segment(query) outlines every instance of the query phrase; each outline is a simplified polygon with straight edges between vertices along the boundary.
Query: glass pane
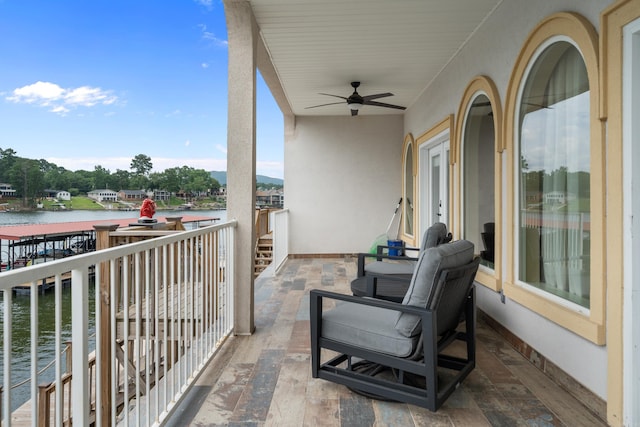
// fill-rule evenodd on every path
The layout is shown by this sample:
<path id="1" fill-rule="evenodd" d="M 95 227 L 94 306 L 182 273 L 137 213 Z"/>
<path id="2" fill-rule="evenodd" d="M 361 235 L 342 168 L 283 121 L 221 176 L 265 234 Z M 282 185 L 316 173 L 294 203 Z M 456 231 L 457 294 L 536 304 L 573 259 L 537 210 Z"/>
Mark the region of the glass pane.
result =
<path id="1" fill-rule="evenodd" d="M 590 292 L 590 177 L 589 86 L 585 64 L 578 50 L 569 42 L 558 42 L 547 48 L 535 62 L 524 88 L 520 107 L 519 222 L 519 279 L 539 288 L 589 308 Z"/>
<path id="2" fill-rule="evenodd" d="M 407 144 L 407 151 L 405 157 L 405 173 L 404 180 L 405 184 L 404 205 L 404 233 L 413 236 L 413 219 L 414 215 L 413 200 L 413 158 L 412 151 L 413 149 L 412 144 Z"/>
<path id="3" fill-rule="evenodd" d="M 494 268 L 494 234 L 495 222 L 494 161 L 495 133 L 492 108 L 488 97 L 484 95 L 479 95 L 474 100 L 467 115 L 463 137 L 464 172 L 464 238 L 474 243 L 476 250 L 481 256 L 481 263 L 491 268 Z"/>
<path id="4" fill-rule="evenodd" d="M 440 155 L 435 154 L 431 158 L 431 214 L 432 212 L 431 224 L 436 222 L 440 222 L 440 214 L 441 216 L 440 207 L 441 196 L 440 193 Z"/>

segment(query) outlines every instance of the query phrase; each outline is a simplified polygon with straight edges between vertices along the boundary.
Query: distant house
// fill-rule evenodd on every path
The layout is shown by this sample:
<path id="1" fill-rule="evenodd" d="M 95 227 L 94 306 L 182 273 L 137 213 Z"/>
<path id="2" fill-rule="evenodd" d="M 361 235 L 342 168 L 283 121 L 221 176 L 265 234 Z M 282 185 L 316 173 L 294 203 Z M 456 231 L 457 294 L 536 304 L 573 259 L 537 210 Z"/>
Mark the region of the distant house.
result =
<path id="1" fill-rule="evenodd" d="M 144 199 L 148 196 L 146 191 L 142 190 L 121 190 L 117 193 L 120 200 L 127 201 L 139 201 Z"/>
<path id="2" fill-rule="evenodd" d="M 43 197 L 50 198 L 55 198 L 55 199 L 68 201 L 71 200 L 71 194 L 67 191 L 56 190 L 50 189 L 47 189 L 43 190 Z"/>
<path id="3" fill-rule="evenodd" d="M 169 191 L 163 190 L 154 190 L 153 193 L 154 200 L 159 201 L 166 201 L 170 200 L 171 194 Z"/>
<path id="4" fill-rule="evenodd" d="M 267 190 L 265 191 L 256 191 L 256 206 L 282 207 L 284 204 L 284 195 L 283 191 L 279 190 Z"/>
<path id="5" fill-rule="evenodd" d="M 0 197 L 6 197 L 11 198 L 16 196 L 17 191 L 13 189 L 11 185 L 9 184 L 4 183 L 0 183 Z"/>
<path id="6" fill-rule="evenodd" d="M 544 202 L 548 204 L 565 204 L 569 201 L 572 201 L 576 199 L 576 195 L 575 194 L 558 191 L 553 191 L 544 194 Z"/>
<path id="7" fill-rule="evenodd" d="M 118 200 L 118 193 L 112 190 L 106 189 L 100 189 L 98 190 L 93 190 L 87 193 L 88 197 L 95 200 L 99 202 L 108 201 L 112 201 L 114 202 Z"/>
<path id="8" fill-rule="evenodd" d="M 71 200 L 71 194 L 67 191 L 58 191 L 56 194 L 55 198 L 56 198 L 59 200 L 63 200 L 67 201 Z"/>

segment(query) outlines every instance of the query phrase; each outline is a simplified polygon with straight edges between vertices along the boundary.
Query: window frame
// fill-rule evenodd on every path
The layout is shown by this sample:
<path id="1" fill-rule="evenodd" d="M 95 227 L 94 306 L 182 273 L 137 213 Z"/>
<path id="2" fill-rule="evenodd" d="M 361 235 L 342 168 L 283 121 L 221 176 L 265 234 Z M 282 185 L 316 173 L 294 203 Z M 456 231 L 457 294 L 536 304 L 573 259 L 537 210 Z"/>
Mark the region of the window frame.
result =
<path id="1" fill-rule="evenodd" d="M 459 200 L 456 204 L 458 208 L 455 215 L 458 220 L 454 223 L 458 225 L 456 235 L 460 236 L 464 235 L 464 223 L 463 219 L 464 211 L 464 133 L 470 108 L 477 96 L 484 95 L 488 98 L 492 108 L 494 125 L 494 217 L 495 225 L 495 260 L 493 270 L 487 267 L 481 266 L 476 274 L 476 281 L 481 284 L 497 292 L 502 290 L 502 185 L 503 168 L 501 158 L 501 154 L 503 150 L 502 135 L 503 111 L 497 86 L 489 77 L 481 75 L 476 77 L 470 82 L 465 90 L 458 109 L 457 117 L 462 118 L 457 121 L 456 126 L 455 151 L 455 164 L 460 165 L 455 169 L 456 181 L 459 186 L 458 190 Z"/>
<path id="2" fill-rule="evenodd" d="M 405 137 L 402 150 L 402 192 L 403 198 L 402 202 L 401 227 L 401 238 L 407 245 L 416 247 L 419 244 L 416 231 L 418 208 L 416 201 L 417 189 L 417 158 L 417 147 L 412 134 L 408 133 Z M 406 233 L 406 216 L 405 207 L 407 202 L 406 198 L 407 194 L 406 181 L 407 154 L 410 148 L 412 156 L 412 192 L 411 196 L 413 201 L 414 210 L 413 215 L 412 222 L 413 235 Z"/>
<path id="3" fill-rule="evenodd" d="M 604 205 L 604 140 L 603 125 L 599 118 L 600 90 L 598 63 L 598 36 L 592 24 L 585 18 L 575 13 L 564 12 L 552 15 L 541 22 L 531 33 L 524 44 L 514 66 L 509 83 L 505 105 L 504 140 L 507 153 L 507 171 L 506 188 L 507 202 L 506 225 L 506 275 L 503 285 L 505 295 L 546 318 L 599 345 L 604 345 L 606 333 L 605 322 L 606 291 L 604 263 Z M 557 39 L 573 43 L 581 54 L 587 70 L 590 94 L 590 147 L 591 169 L 590 183 L 591 189 L 591 245 L 590 306 L 588 310 L 575 304 L 562 301 L 548 293 L 517 281 L 517 263 L 518 227 L 516 219 L 518 204 L 516 182 L 519 158 L 519 133 L 518 117 L 521 91 L 529 75 L 528 71 L 543 50 L 542 46 L 549 47 L 548 40 Z"/>

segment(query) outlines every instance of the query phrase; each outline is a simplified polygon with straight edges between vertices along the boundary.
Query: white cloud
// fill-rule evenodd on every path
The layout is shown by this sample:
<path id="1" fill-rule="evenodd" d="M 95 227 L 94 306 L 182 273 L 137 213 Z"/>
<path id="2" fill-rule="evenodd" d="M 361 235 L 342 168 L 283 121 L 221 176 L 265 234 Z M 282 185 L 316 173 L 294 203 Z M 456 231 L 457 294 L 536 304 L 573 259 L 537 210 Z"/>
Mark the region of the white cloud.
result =
<path id="1" fill-rule="evenodd" d="M 184 145 L 187 147 L 190 146 L 191 143 L 190 140 L 186 140 Z"/>
<path id="2" fill-rule="evenodd" d="M 202 6 L 203 6 L 209 10 L 212 10 L 213 8 L 213 0 L 195 0 L 195 4 L 196 3 Z"/>
<path id="3" fill-rule="evenodd" d="M 62 115 L 67 114 L 72 108 L 81 107 L 92 107 L 96 105 L 111 105 L 117 102 L 118 98 L 110 92 L 97 87 L 83 86 L 76 88 L 69 88 L 65 89 L 54 83 L 38 81 L 38 82 L 15 89 L 10 96 L 6 96 L 6 100 L 16 103 L 31 104 L 43 107 L 50 107 L 50 111 Z"/>
<path id="4" fill-rule="evenodd" d="M 275 178 L 283 178 L 284 174 L 283 173 L 284 167 L 283 162 L 269 161 L 259 161 L 259 159 L 256 163 L 256 174 L 263 175 Z"/>
<path id="5" fill-rule="evenodd" d="M 129 171 L 131 160 L 134 156 L 128 157 L 90 157 L 74 158 L 50 157 L 45 160 L 72 171 L 81 170 L 93 171 L 96 165 L 100 165 L 112 173 L 119 169 Z M 153 172 L 160 172 L 170 168 L 188 166 L 197 169 L 202 169 L 207 171 L 211 171 L 215 170 L 220 171 L 227 169 L 227 162 L 226 158 L 168 158 L 152 156 Z M 264 175 L 277 178 L 283 178 L 283 165 L 281 162 L 267 161 L 257 161 L 256 168 L 256 173 L 260 175 Z"/>
<path id="6" fill-rule="evenodd" d="M 228 41 L 223 39 L 218 38 L 215 34 L 207 30 L 207 26 L 204 24 L 198 24 L 201 31 L 201 35 L 202 39 L 210 43 L 214 46 L 221 47 L 228 47 Z"/>
<path id="7" fill-rule="evenodd" d="M 116 101 L 116 97 L 105 91 L 99 88 L 94 88 L 86 86 L 67 90 L 64 96 L 65 103 L 72 105 L 86 106 L 89 107 L 97 104 L 110 105 Z"/>
<path id="8" fill-rule="evenodd" d="M 215 148 L 222 153 L 227 154 L 227 151 L 226 147 L 219 144 L 216 144 Z"/>
<path id="9" fill-rule="evenodd" d="M 63 106 L 56 106 L 51 109 L 51 113 L 52 112 L 62 115 L 66 115 L 70 110 L 67 108 Z"/>

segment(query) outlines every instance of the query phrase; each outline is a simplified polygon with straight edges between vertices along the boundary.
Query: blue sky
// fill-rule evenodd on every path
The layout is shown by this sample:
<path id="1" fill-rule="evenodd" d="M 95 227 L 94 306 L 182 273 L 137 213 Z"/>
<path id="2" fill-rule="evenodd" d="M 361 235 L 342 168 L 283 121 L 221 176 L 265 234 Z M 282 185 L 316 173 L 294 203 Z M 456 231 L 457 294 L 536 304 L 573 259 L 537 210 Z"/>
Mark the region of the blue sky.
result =
<path id="1" fill-rule="evenodd" d="M 71 170 L 92 170 L 98 164 L 114 172 L 118 169 L 129 170 L 130 161 L 136 154 L 145 154 L 151 157 L 155 172 L 182 165 L 208 170 L 226 170 L 227 66 L 228 51 L 224 10 L 221 0 L 0 0 L 0 149 L 12 148 L 22 157 L 46 160 Z M 283 178 L 283 117 L 260 76 L 258 76 L 257 174 Z"/>

